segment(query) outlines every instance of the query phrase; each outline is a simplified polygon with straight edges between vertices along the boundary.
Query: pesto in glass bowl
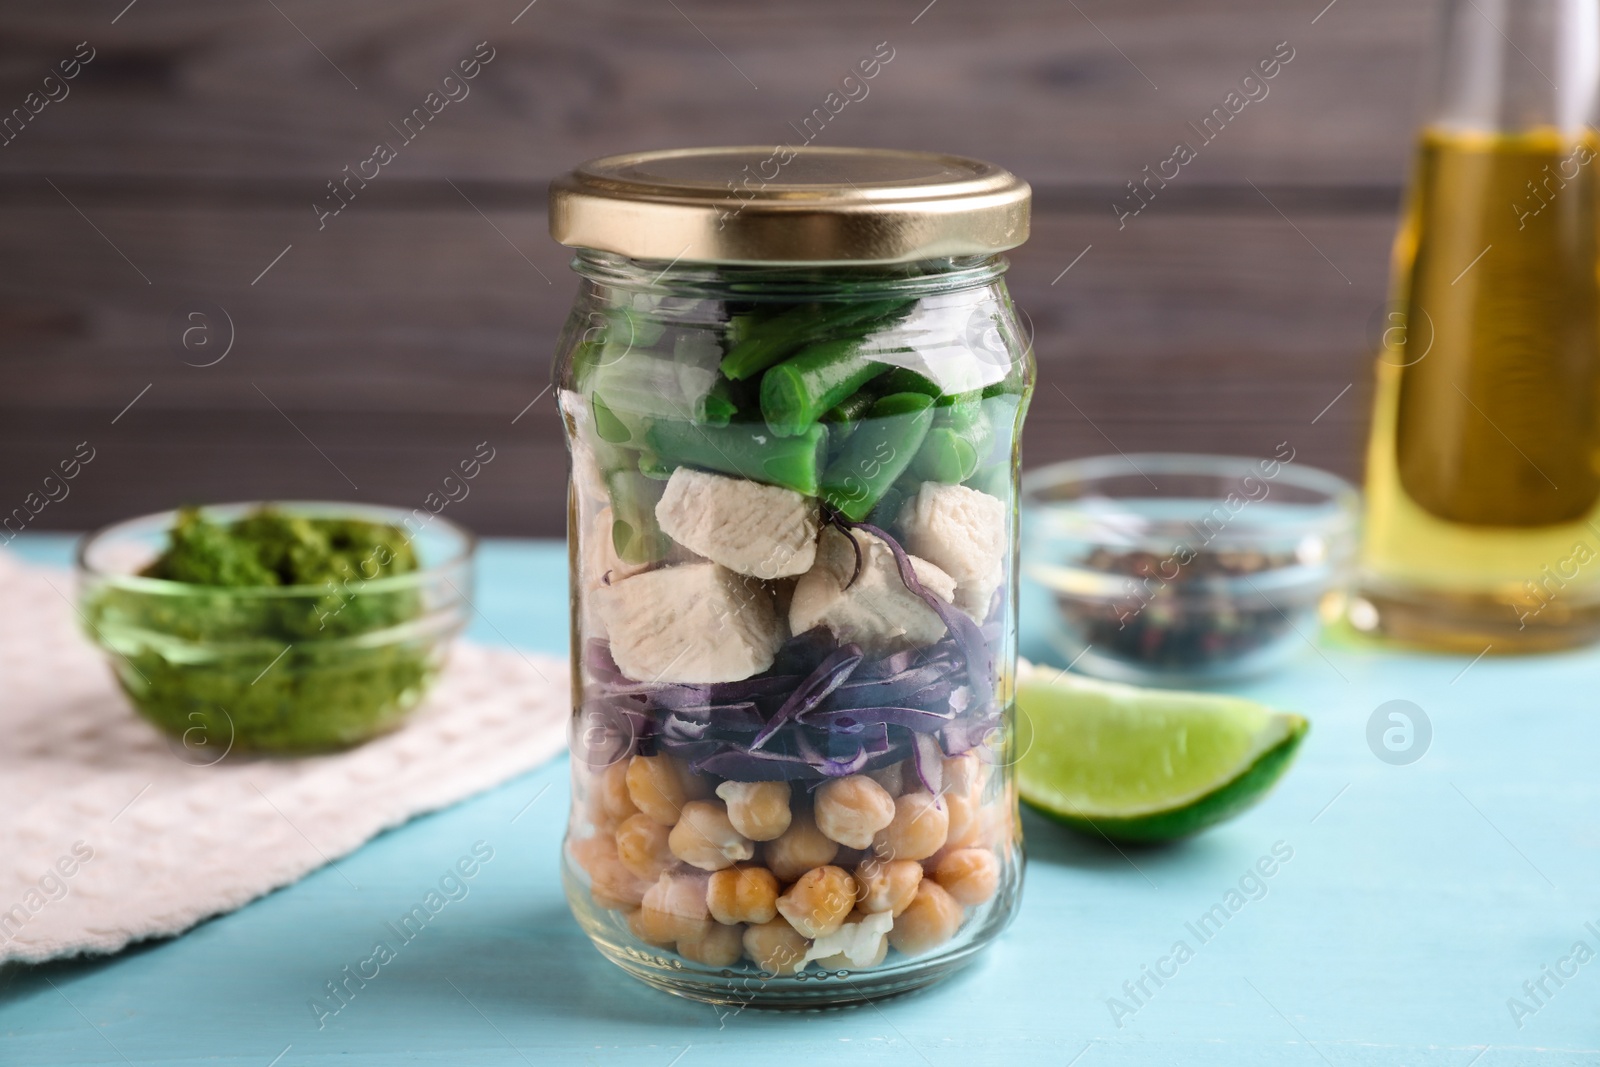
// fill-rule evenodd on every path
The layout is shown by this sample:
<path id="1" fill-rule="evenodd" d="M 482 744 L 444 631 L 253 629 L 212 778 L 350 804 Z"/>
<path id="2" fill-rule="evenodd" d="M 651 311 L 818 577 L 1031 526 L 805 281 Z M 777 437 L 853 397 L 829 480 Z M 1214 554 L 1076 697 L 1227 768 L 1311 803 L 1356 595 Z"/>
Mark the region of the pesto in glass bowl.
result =
<path id="1" fill-rule="evenodd" d="M 117 680 L 139 714 L 188 747 L 294 755 L 343 749 L 397 727 L 422 697 L 444 663 L 450 642 L 467 622 L 475 541 L 470 533 L 434 514 L 362 505 L 291 502 L 272 504 L 234 504 L 156 514 L 115 524 L 85 538 L 78 552 L 80 613 L 88 635 L 107 655 Z"/>

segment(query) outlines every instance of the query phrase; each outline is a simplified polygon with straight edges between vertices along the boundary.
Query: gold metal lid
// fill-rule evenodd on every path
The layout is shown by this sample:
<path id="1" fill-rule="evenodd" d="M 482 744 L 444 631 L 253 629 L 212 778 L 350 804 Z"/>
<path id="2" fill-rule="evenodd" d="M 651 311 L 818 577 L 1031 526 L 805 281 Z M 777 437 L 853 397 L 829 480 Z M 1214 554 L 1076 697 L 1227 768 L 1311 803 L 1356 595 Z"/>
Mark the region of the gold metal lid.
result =
<path id="1" fill-rule="evenodd" d="M 631 258 L 683 262 L 832 264 L 891 263 L 952 256 L 992 254 L 1018 246 L 1028 238 L 1031 192 L 1028 184 L 1002 168 L 976 160 L 942 154 L 875 149 L 782 146 L 705 148 L 632 153 L 593 160 L 551 183 L 550 231 L 559 243 L 617 253 Z"/>

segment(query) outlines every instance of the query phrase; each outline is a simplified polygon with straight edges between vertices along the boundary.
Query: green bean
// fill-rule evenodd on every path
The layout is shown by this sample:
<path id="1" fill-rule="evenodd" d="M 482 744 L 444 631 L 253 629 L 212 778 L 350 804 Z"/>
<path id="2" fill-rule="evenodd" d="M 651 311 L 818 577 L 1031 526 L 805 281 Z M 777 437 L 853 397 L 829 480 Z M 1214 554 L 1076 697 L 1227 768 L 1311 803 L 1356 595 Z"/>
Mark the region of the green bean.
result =
<path id="1" fill-rule="evenodd" d="M 607 343 L 614 343 L 629 349 L 650 347 L 659 341 L 665 329 L 665 323 L 645 312 L 625 307 L 617 307 L 608 311 L 609 325 Z"/>
<path id="2" fill-rule="evenodd" d="M 919 373 L 903 367 L 896 367 L 886 373 L 878 385 L 887 393 L 914 392 L 937 398 L 943 395 L 940 386 L 931 379 Z"/>
<path id="3" fill-rule="evenodd" d="M 954 398 L 947 403 L 941 404 L 936 424 L 950 427 L 964 433 L 976 433 L 986 437 L 988 433 L 987 420 L 982 403 L 977 394 L 973 393 Z"/>
<path id="4" fill-rule="evenodd" d="M 591 340 L 584 339 L 575 343 L 571 350 L 570 361 L 570 370 L 565 378 L 571 381 L 577 390 L 586 390 L 590 384 L 590 378 L 599 362 L 603 345 Z M 563 377 L 558 366 L 556 373 L 558 380 Z"/>
<path id="5" fill-rule="evenodd" d="M 664 481 L 669 480 L 677 465 L 663 460 L 652 452 L 644 451 L 639 453 L 637 465 L 641 474 L 654 481 Z"/>
<path id="6" fill-rule="evenodd" d="M 665 556 L 670 547 L 670 541 L 658 526 L 654 512 L 663 490 L 661 483 L 646 476 L 637 469 L 624 468 L 606 473 L 605 479 L 611 502 L 613 517 L 612 535 L 614 548 L 618 556 L 626 562 L 637 564 L 656 562 Z"/>
<path id="7" fill-rule="evenodd" d="M 795 307 L 773 317 L 736 316 L 729 325 L 730 346 L 720 365 L 721 372 L 729 379 L 737 381 L 752 377 L 806 343 L 816 312 L 811 306 Z"/>
<path id="8" fill-rule="evenodd" d="M 737 412 L 738 405 L 732 394 L 729 382 L 725 379 L 718 377 L 708 392 L 697 399 L 695 406 L 695 421 L 708 425 L 718 427 L 726 426 Z"/>
<path id="9" fill-rule="evenodd" d="M 925 375 L 905 367 L 896 367 L 886 373 L 875 383 L 880 392 L 887 394 L 891 392 L 919 392 L 934 398 L 940 407 L 948 407 L 961 404 L 975 404 L 988 394 L 983 390 L 976 389 L 958 392 L 948 392 L 937 382 Z"/>
<path id="10" fill-rule="evenodd" d="M 858 428 L 859 422 L 876 399 L 869 391 L 864 390 L 856 392 L 827 411 L 819 420 L 829 425 L 830 445 L 837 448 Z"/>
<path id="11" fill-rule="evenodd" d="M 888 489 L 874 506 L 868 516 L 868 521 L 881 528 L 888 529 L 896 525 L 906 500 L 914 496 L 921 484 L 917 480 L 905 475 Z"/>
<path id="12" fill-rule="evenodd" d="M 883 300 L 831 305 L 802 305 L 766 319 L 736 318 L 738 337 L 721 363 L 722 374 L 735 381 L 751 378 L 805 347 L 835 334 L 849 331 L 859 336 L 883 320 L 912 306 L 904 300 Z"/>
<path id="13" fill-rule="evenodd" d="M 913 460 L 927 435 L 933 420 L 933 400 L 923 393 L 894 393 L 875 402 L 839 456 L 829 464 L 822 477 L 822 499 L 850 521 L 861 521 L 871 512 Z"/>
<path id="14" fill-rule="evenodd" d="M 601 440 L 615 444 L 624 444 L 632 440 L 632 432 L 626 423 L 615 415 L 596 392 L 591 397 L 591 404 L 594 416 L 595 432 Z"/>
<path id="15" fill-rule="evenodd" d="M 857 391 L 888 368 L 886 364 L 863 358 L 861 341 L 835 340 L 814 345 L 767 371 L 761 382 L 761 411 L 773 434 L 783 437 L 799 435 L 824 413 Z"/>
<path id="16" fill-rule="evenodd" d="M 977 470 L 979 456 L 973 444 L 958 431 L 948 426 L 936 426 L 929 430 L 910 468 L 911 473 L 921 480 L 952 484 L 962 483 Z"/>
<path id="17" fill-rule="evenodd" d="M 1012 464 L 1008 455 L 1006 459 L 982 466 L 962 484 L 968 487 L 1003 500 L 1008 499 L 1011 492 Z"/>
<path id="18" fill-rule="evenodd" d="M 827 430 L 817 423 L 798 436 L 778 439 L 759 423 L 734 423 L 725 427 L 699 426 L 678 420 L 652 420 L 645 437 L 650 447 L 667 463 L 705 468 L 795 490 L 807 496 L 816 496 L 826 450 Z"/>
<path id="19" fill-rule="evenodd" d="M 615 363 L 596 368 L 592 378 L 592 401 L 595 407 L 597 432 L 605 439 L 619 444 L 639 441 L 648 422 L 656 418 L 680 418 L 716 426 L 726 426 L 738 409 L 731 387 L 715 370 L 715 348 L 711 345 L 709 365 L 700 365 L 695 356 L 696 347 L 680 337 L 671 357 L 651 351 L 634 352 Z"/>
<path id="20" fill-rule="evenodd" d="M 982 439 L 973 438 L 978 447 L 981 464 L 986 464 L 1000 458 L 1008 458 L 1011 443 L 1020 431 L 1020 419 L 1027 402 L 1025 398 L 1016 394 L 1004 394 L 985 399 L 980 402 L 983 413 Z M 1001 451 L 1001 457 L 993 455 L 997 451 Z"/>

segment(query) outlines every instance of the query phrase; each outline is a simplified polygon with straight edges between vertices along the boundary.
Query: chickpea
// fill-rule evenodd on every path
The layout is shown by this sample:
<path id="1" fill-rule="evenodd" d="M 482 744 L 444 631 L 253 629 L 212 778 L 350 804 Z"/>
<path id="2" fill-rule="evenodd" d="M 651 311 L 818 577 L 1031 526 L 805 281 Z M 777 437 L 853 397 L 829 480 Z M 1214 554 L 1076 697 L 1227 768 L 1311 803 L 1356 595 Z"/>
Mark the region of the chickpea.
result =
<path id="1" fill-rule="evenodd" d="M 697 800 L 687 802 L 682 808 L 682 816 L 670 832 L 668 840 L 671 853 L 684 862 L 706 871 L 714 871 L 733 866 L 737 862 L 753 859 L 755 849 L 753 843 L 734 828 L 722 802 Z"/>
<path id="2" fill-rule="evenodd" d="M 632 756 L 625 773 L 627 789 L 632 802 L 638 809 L 663 826 L 673 826 L 678 820 L 685 803 L 700 796 L 707 795 L 704 784 L 670 756 Z"/>
<path id="3" fill-rule="evenodd" d="M 870 849 L 859 849 L 840 847 L 832 862 L 836 866 L 851 870 L 873 855 Z"/>
<path id="4" fill-rule="evenodd" d="M 618 824 L 639 811 L 629 794 L 627 782 L 628 759 L 621 759 L 599 772 L 597 786 L 604 813 Z"/>
<path id="5" fill-rule="evenodd" d="M 790 808 L 791 789 L 787 782 L 746 782 L 725 781 L 716 788 L 716 795 L 726 801 L 730 821 L 740 833 L 754 841 L 770 841 L 780 836 L 789 826 L 792 818 Z"/>
<path id="6" fill-rule="evenodd" d="M 924 874 L 921 864 L 913 860 L 883 860 L 874 858 L 864 861 L 856 870 L 859 908 L 867 913 L 888 911 L 896 917 L 903 913 L 912 901 Z"/>
<path id="7" fill-rule="evenodd" d="M 763 846 L 763 856 L 766 865 L 783 884 L 793 882 L 810 869 L 832 863 L 839 850 L 839 845 L 821 832 L 809 813 L 799 812 L 794 815 L 788 830 Z"/>
<path id="8" fill-rule="evenodd" d="M 826 936 L 837 931 L 854 908 L 857 890 L 854 878 L 841 868 L 829 865 L 816 868 L 806 873 L 776 901 L 777 910 L 803 937 L 814 938 Z"/>
<path id="9" fill-rule="evenodd" d="M 999 863 L 993 853 L 986 849 L 968 848 L 953 851 L 941 859 L 933 875 L 935 881 L 960 905 L 973 906 L 984 903 L 994 896 L 999 882 Z"/>
<path id="10" fill-rule="evenodd" d="M 644 894 L 637 919 L 630 925 L 637 936 L 650 943 L 663 946 L 677 941 L 703 938 L 713 924 L 706 903 L 706 876 L 701 873 L 664 872 Z"/>
<path id="11" fill-rule="evenodd" d="M 614 910 L 625 910 L 639 906 L 649 883 L 639 879 L 621 863 L 614 838 L 608 834 L 598 834 L 593 837 L 574 842 L 569 846 L 574 859 L 589 875 L 591 897 L 599 907 Z"/>
<path id="12" fill-rule="evenodd" d="M 601 781 L 596 777 L 584 786 L 579 786 L 575 780 L 572 798 L 574 823 L 583 822 L 602 833 L 615 831 L 617 823 L 606 811 L 600 791 Z"/>
<path id="13" fill-rule="evenodd" d="M 645 920 L 643 908 L 634 908 L 626 914 L 626 921 L 630 932 L 640 941 L 662 948 L 673 948 L 675 943 L 672 939 L 663 937 L 657 926 Z"/>
<path id="14" fill-rule="evenodd" d="M 597 905 L 614 910 L 623 910 L 641 904 L 649 883 L 636 877 L 617 860 L 609 860 L 592 875 L 591 896 Z"/>
<path id="15" fill-rule="evenodd" d="M 896 920 L 887 940 L 895 949 L 908 956 L 916 956 L 936 948 L 951 939 L 959 928 L 963 919 L 963 909 L 948 892 L 932 880 L 925 879 L 919 885 L 912 903 Z"/>
<path id="16" fill-rule="evenodd" d="M 896 813 L 895 798 L 878 783 L 866 775 L 852 775 L 844 778 L 830 780 L 817 790 L 814 810 L 817 827 L 830 839 L 848 847 L 862 849 L 872 845 L 875 834 L 889 826 Z"/>
<path id="17" fill-rule="evenodd" d="M 1016 801 L 1014 796 L 1008 796 L 998 801 L 982 806 L 979 816 L 980 830 L 979 835 L 981 842 L 1002 856 L 1009 855 L 1016 841 L 1017 831 L 1016 823 L 1017 817 Z"/>
<path id="18" fill-rule="evenodd" d="M 877 770 L 866 772 L 867 776 L 871 778 L 881 786 L 892 796 L 896 796 L 903 792 L 905 787 L 905 765 L 903 761 Z"/>
<path id="19" fill-rule="evenodd" d="M 567 848 L 572 860 L 583 870 L 592 874 L 595 863 L 608 850 L 606 835 L 599 834 L 589 837 L 568 840 Z M 609 851 L 615 852 L 615 845 L 612 840 Z"/>
<path id="20" fill-rule="evenodd" d="M 636 813 L 624 820 L 615 835 L 618 858 L 624 867 L 639 878 L 652 882 L 675 862 L 668 843 L 670 830 L 642 813 Z"/>
<path id="21" fill-rule="evenodd" d="M 893 860 L 920 860 L 931 856 L 944 845 L 949 830 L 949 810 L 943 799 L 921 790 L 895 798 L 895 812 L 892 822 L 876 835 L 873 844 L 878 857 Z"/>
<path id="22" fill-rule="evenodd" d="M 738 961 L 741 955 L 743 927 L 713 924 L 703 936 L 695 938 L 680 938 L 676 944 L 677 952 L 686 959 L 713 967 L 730 967 Z"/>
<path id="23" fill-rule="evenodd" d="M 710 913 L 720 924 L 734 925 L 742 923 L 760 924 L 770 922 L 777 915 L 776 906 L 779 889 L 777 878 L 764 867 L 740 867 L 721 870 L 712 874 L 708 883 L 707 900 Z"/>
<path id="24" fill-rule="evenodd" d="M 741 938 L 745 954 L 761 971 L 776 975 L 792 975 L 800 969 L 810 942 L 780 916 L 770 922 L 746 927 Z"/>
<path id="25" fill-rule="evenodd" d="M 943 799 L 949 813 L 946 848 L 966 848 L 979 844 L 982 838 L 982 826 L 980 816 L 980 805 L 972 794 L 947 794 Z"/>
<path id="26" fill-rule="evenodd" d="M 944 758 L 942 765 L 943 787 L 947 796 L 960 795 L 976 798 L 981 790 L 987 775 L 987 766 L 974 749 L 958 756 Z"/>

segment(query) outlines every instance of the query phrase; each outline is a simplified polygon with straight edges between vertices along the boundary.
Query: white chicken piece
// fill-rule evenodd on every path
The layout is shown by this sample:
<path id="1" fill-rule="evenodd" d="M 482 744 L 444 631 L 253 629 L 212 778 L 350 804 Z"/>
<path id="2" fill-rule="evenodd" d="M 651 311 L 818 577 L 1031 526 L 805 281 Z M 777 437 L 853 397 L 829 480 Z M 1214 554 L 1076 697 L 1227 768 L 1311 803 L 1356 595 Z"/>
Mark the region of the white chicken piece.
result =
<path id="1" fill-rule="evenodd" d="M 820 537 L 816 563 L 798 582 L 790 605 L 789 624 L 795 635 L 824 624 L 841 643 L 856 643 L 869 655 L 881 655 L 935 643 L 947 630 L 939 616 L 904 584 L 892 552 L 880 538 L 857 529 L 847 534 L 829 526 Z M 941 599 L 952 602 L 956 582 L 938 567 L 913 555 L 912 568 L 921 585 Z M 848 540 L 852 537 L 860 547 L 860 571 L 852 585 L 858 559 Z"/>
<path id="2" fill-rule="evenodd" d="M 819 511 L 816 501 L 786 488 L 679 467 L 672 473 L 655 513 L 662 530 L 679 544 L 704 557 L 741 574 L 767 580 L 806 573 L 814 563 Z"/>
<path id="3" fill-rule="evenodd" d="M 616 552 L 613 534 L 613 510 L 606 505 L 593 516 L 582 537 L 582 561 L 581 572 L 585 593 L 581 601 L 582 625 L 586 634 L 593 637 L 605 637 L 605 629 L 593 599 L 594 591 L 649 569 L 648 563 L 633 564 L 623 560 Z"/>
<path id="4" fill-rule="evenodd" d="M 846 923 L 833 933 L 814 940 L 806 952 L 804 963 L 838 956 L 841 963 L 845 961 L 857 967 L 873 966 L 882 961 L 885 939 L 893 925 L 894 917 L 889 911 L 868 914 L 858 922 Z"/>
<path id="5" fill-rule="evenodd" d="M 916 496 L 906 501 L 898 518 L 907 550 L 941 567 L 956 583 L 955 604 L 980 623 L 988 613 L 994 594 L 1004 580 L 1004 564 L 1008 547 L 1006 507 L 999 499 L 964 486 L 924 482 Z"/>
<path id="6" fill-rule="evenodd" d="M 611 641 L 611 654 L 625 675 L 638 681 L 700 684 L 739 681 L 769 669 L 786 634 L 769 593 L 754 581 L 711 562 L 667 567 L 642 573 L 594 590 L 591 595 Z"/>

